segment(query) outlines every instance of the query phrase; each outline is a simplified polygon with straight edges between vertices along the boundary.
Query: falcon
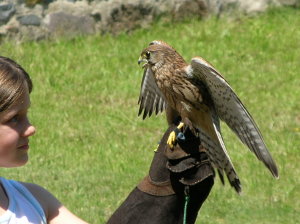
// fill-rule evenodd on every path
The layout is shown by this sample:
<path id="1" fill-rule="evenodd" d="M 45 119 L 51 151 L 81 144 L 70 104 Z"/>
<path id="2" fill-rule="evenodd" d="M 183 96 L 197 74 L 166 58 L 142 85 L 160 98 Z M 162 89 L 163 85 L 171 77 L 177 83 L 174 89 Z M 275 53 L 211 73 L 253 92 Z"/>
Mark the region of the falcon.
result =
<path id="1" fill-rule="evenodd" d="M 265 164 L 275 178 L 278 178 L 278 169 L 264 142 L 263 138 L 254 120 L 241 101 L 228 83 L 216 69 L 209 63 L 200 57 L 193 57 L 190 64 L 186 63 L 182 56 L 172 47 L 168 44 L 162 41 L 155 40 L 150 43 L 148 47 L 143 50 L 137 63 L 142 65 L 144 71 L 138 103 L 140 104 L 139 115 L 143 114 L 143 119 L 152 115 L 153 111 L 156 114 L 165 110 L 168 123 L 171 124 L 176 122 L 176 118 L 181 117 L 181 121 L 177 129 L 181 129 L 185 126 L 195 128 L 200 139 L 202 147 L 206 150 L 210 161 L 217 170 L 222 181 L 224 183 L 223 174 L 225 173 L 231 185 L 239 194 L 241 191 L 241 183 L 225 147 L 220 128 L 220 120 L 224 121 L 238 137 L 256 156 L 261 161 Z M 175 131 L 169 136 L 168 143 L 172 149 L 176 141 Z"/>

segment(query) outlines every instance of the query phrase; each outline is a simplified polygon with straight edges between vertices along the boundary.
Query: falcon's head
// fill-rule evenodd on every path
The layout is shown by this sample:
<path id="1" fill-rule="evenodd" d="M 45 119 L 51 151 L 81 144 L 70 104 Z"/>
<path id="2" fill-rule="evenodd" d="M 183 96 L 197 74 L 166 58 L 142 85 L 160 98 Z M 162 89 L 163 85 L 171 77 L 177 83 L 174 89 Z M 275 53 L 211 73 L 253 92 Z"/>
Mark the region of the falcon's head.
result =
<path id="1" fill-rule="evenodd" d="M 185 64 L 185 62 L 183 58 L 176 52 L 176 50 L 166 43 L 162 41 L 152 41 L 147 48 L 145 48 L 142 52 L 138 61 L 138 65 L 139 64 L 143 63 L 142 67 L 145 68 L 145 67 L 149 67 L 157 69 L 166 64 L 169 65 L 178 65 Z"/>

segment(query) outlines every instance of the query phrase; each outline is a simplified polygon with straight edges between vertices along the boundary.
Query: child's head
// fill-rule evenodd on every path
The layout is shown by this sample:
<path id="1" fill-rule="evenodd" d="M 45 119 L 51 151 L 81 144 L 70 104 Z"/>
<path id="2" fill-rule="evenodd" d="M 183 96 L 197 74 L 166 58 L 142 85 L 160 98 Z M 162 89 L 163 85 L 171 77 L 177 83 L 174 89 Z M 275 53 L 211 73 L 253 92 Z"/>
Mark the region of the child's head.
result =
<path id="1" fill-rule="evenodd" d="M 28 159 L 29 142 L 28 138 L 35 133 L 35 128 L 30 123 L 27 116 L 27 112 L 30 105 L 30 101 L 29 94 L 32 89 L 32 83 L 29 76 L 23 68 L 15 62 L 13 60 L 0 56 L 0 167 L 12 167 L 24 165 Z"/>
<path id="2" fill-rule="evenodd" d="M 6 110 L 9 106 L 13 104 L 14 102 L 22 93 L 28 89 L 29 93 L 31 92 L 32 88 L 32 83 L 30 78 L 26 71 L 19 65 L 17 63 L 10 59 L 5 57 L 0 56 L 0 113 Z"/>

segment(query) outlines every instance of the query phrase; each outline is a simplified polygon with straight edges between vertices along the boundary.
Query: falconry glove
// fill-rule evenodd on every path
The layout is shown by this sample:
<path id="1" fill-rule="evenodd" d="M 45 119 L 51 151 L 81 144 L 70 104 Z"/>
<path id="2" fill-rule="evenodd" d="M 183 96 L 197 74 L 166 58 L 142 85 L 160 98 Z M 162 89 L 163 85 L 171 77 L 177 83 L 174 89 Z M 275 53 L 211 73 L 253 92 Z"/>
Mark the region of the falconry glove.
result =
<path id="1" fill-rule="evenodd" d="M 157 223 L 162 224 L 170 224 L 183 223 L 185 196 L 185 186 L 189 186 L 189 195 L 190 199 L 187 208 L 187 223 L 194 223 L 197 217 L 198 212 L 201 206 L 209 194 L 214 182 L 214 172 L 208 160 L 206 153 L 201 147 L 200 140 L 187 128 L 183 131 L 177 131 L 177 140 L 175 146 L 171 149 L 167 143 L 168 136 L 177 127 L 171 126 L 165 133 L 161 140 L 150 167 L 149 173 L 130 194 L 108 221 L 109 224 L 125 224 L 134 223 L 153 224 Z M 182 140 L 182 134 L 184 137 Z"/>

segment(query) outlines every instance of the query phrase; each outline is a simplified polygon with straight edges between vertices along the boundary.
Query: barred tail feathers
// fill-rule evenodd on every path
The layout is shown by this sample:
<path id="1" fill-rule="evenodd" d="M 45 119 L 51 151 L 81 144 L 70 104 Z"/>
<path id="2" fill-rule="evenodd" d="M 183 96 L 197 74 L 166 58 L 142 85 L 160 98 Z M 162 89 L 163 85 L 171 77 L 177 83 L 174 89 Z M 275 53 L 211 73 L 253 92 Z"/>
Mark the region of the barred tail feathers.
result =
<path id="1" fill-rule="evenodd" d="M 210 160 L 212 164 L 217 170 L 222 183 L 224 184 L 223 171 L 226 175 L 232 187 L 234 187 L 237 192 L 237 193 L 241 193 L 242 187 L 241 189 L 241 184 L 233 165 L 227 153 L 226 148 L 221 147 L 221 144 L 218 144 L 214 142 L 211 138 L 200 129 L 198 129 L 199 131 L 199 135 L 201 142 L 201 143 L 206 150 L 207 148 L 207 153 Z"/>

